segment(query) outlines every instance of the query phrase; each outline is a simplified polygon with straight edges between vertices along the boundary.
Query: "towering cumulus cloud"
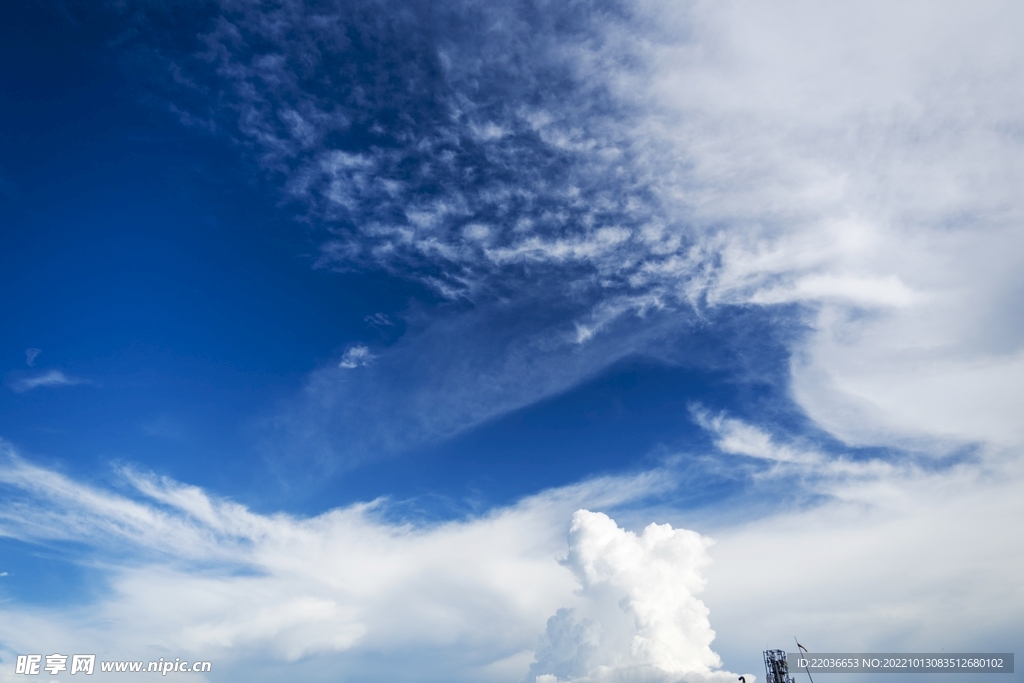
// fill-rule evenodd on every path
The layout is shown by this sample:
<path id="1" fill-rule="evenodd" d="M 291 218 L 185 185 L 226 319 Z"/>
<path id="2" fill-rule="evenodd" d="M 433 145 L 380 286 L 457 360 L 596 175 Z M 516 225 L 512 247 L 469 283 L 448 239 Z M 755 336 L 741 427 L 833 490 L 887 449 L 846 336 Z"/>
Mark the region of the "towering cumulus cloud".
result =
<path id="1" fill-rule="evenodd" d="M 581 585 L 582 604 L 576 608 L 562 608 L 548 620 L 546 632 L 531 669 L 531 679 L 534 683 L 621 681 L 734 681 L 735 675 L 716 670 L 722 663 L 709 646 L 715 636 L 708 619 L 708 609 L 695 596 L 705 585 L 699 570 L 709 561 L 706 551 L 709 540 L 692 531 L 651 523 L 640 536 L 623 529 L 604 513 L 579 510 L 573 516 L 567 562 Z"/>

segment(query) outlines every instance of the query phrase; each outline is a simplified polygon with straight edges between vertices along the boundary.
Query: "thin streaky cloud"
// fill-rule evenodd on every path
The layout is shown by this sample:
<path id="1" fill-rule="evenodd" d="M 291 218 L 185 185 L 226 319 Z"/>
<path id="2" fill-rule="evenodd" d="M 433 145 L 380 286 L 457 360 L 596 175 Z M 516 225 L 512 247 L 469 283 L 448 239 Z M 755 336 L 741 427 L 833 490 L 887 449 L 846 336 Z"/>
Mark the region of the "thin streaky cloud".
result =
<path id="1" fill-rule="evenodd" d="M 50 370 L 38 375 L 16 379 L 9 383 L 10 388 L 17 393 L 25 392 L 40 388 L 50 388 L 90 384 L 94 384 L 91 380 L 67 375 L 59 370 Z"/>

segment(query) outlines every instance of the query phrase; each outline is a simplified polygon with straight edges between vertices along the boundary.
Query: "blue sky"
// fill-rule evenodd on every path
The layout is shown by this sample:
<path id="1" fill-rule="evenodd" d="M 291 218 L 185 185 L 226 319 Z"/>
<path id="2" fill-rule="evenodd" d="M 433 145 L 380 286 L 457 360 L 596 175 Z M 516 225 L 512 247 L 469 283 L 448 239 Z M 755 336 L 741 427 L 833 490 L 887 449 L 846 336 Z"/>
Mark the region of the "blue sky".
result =
<path id="1" fill-rule="evenodd" d="M 691 681 L 761 677 L 760 650 L 788 646 L 795 634 L 816 651 L 1011 651 L 1024 632 L 1021 427 L 1024 369 L 1021 105 L 1021 9 L 1009 3 L 837 7 L 788 2 L 771 10 L 746 2 L 426 3 L 384 0 L 73 3 L 50 1 L 3 8 L 0 84 L 0 359 L 0 681 L 12 680 L 18 653 L 97 652 L 100 659 L 197 658 L 215 662 L 207 680 Z"/>

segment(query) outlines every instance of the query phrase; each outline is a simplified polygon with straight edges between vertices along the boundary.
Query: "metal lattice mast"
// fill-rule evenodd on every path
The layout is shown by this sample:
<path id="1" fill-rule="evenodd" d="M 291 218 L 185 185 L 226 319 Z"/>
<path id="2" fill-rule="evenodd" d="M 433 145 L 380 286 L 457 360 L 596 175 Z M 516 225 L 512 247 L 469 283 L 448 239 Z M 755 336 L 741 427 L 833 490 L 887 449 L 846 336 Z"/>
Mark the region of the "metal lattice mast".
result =
<path id="1" fill-rule="evenodd" d="M 781 650 L 767 650 L 763 652 L 766 672 L 766 683 L 794 683 L 794 679 L 789 674 L 785 651 Z"/>

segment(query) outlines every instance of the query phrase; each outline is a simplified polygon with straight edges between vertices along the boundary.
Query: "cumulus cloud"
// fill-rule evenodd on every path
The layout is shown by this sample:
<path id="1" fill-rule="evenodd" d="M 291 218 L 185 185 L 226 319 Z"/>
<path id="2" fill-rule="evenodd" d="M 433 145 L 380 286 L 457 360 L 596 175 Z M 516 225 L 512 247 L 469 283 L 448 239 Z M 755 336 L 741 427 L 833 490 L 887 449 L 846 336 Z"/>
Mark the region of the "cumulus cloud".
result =
<path id="1" fill-rule="evenodd" d="M 12 390 L 19 393 L 29 391 L 41 387 L 46 388 L 53 387 L 70 386 L 82 384 L 91 384 L 91 380 L 66 375 L 66 374 L 59 370 L 50 370 L 43 373 L 32 376 L 19 378 L 11 381 L 9 385 Z"/>
<path id="2" fill-rule="evenodd" d="M 716 634 L 710 627 L 707 608 L 696 596 L 706 585 L 700 570 L 709 562 L 706 550 L 711 540 L 684 529 L 674 529 L 669 525 L 649 524 L 640 535 L 624 530 L 604 514 L 579 509 L 573 516 L 566 563 L 581 586 L 582 605 L 574 609 L 562 608 L 548 620 L 546 631 L 531 669 L 530 680 L 539 683 L 555 683 L 559 681 L 735 681 L 736 675 L 720 670 L 721 660 L 709 647 Z"/>

